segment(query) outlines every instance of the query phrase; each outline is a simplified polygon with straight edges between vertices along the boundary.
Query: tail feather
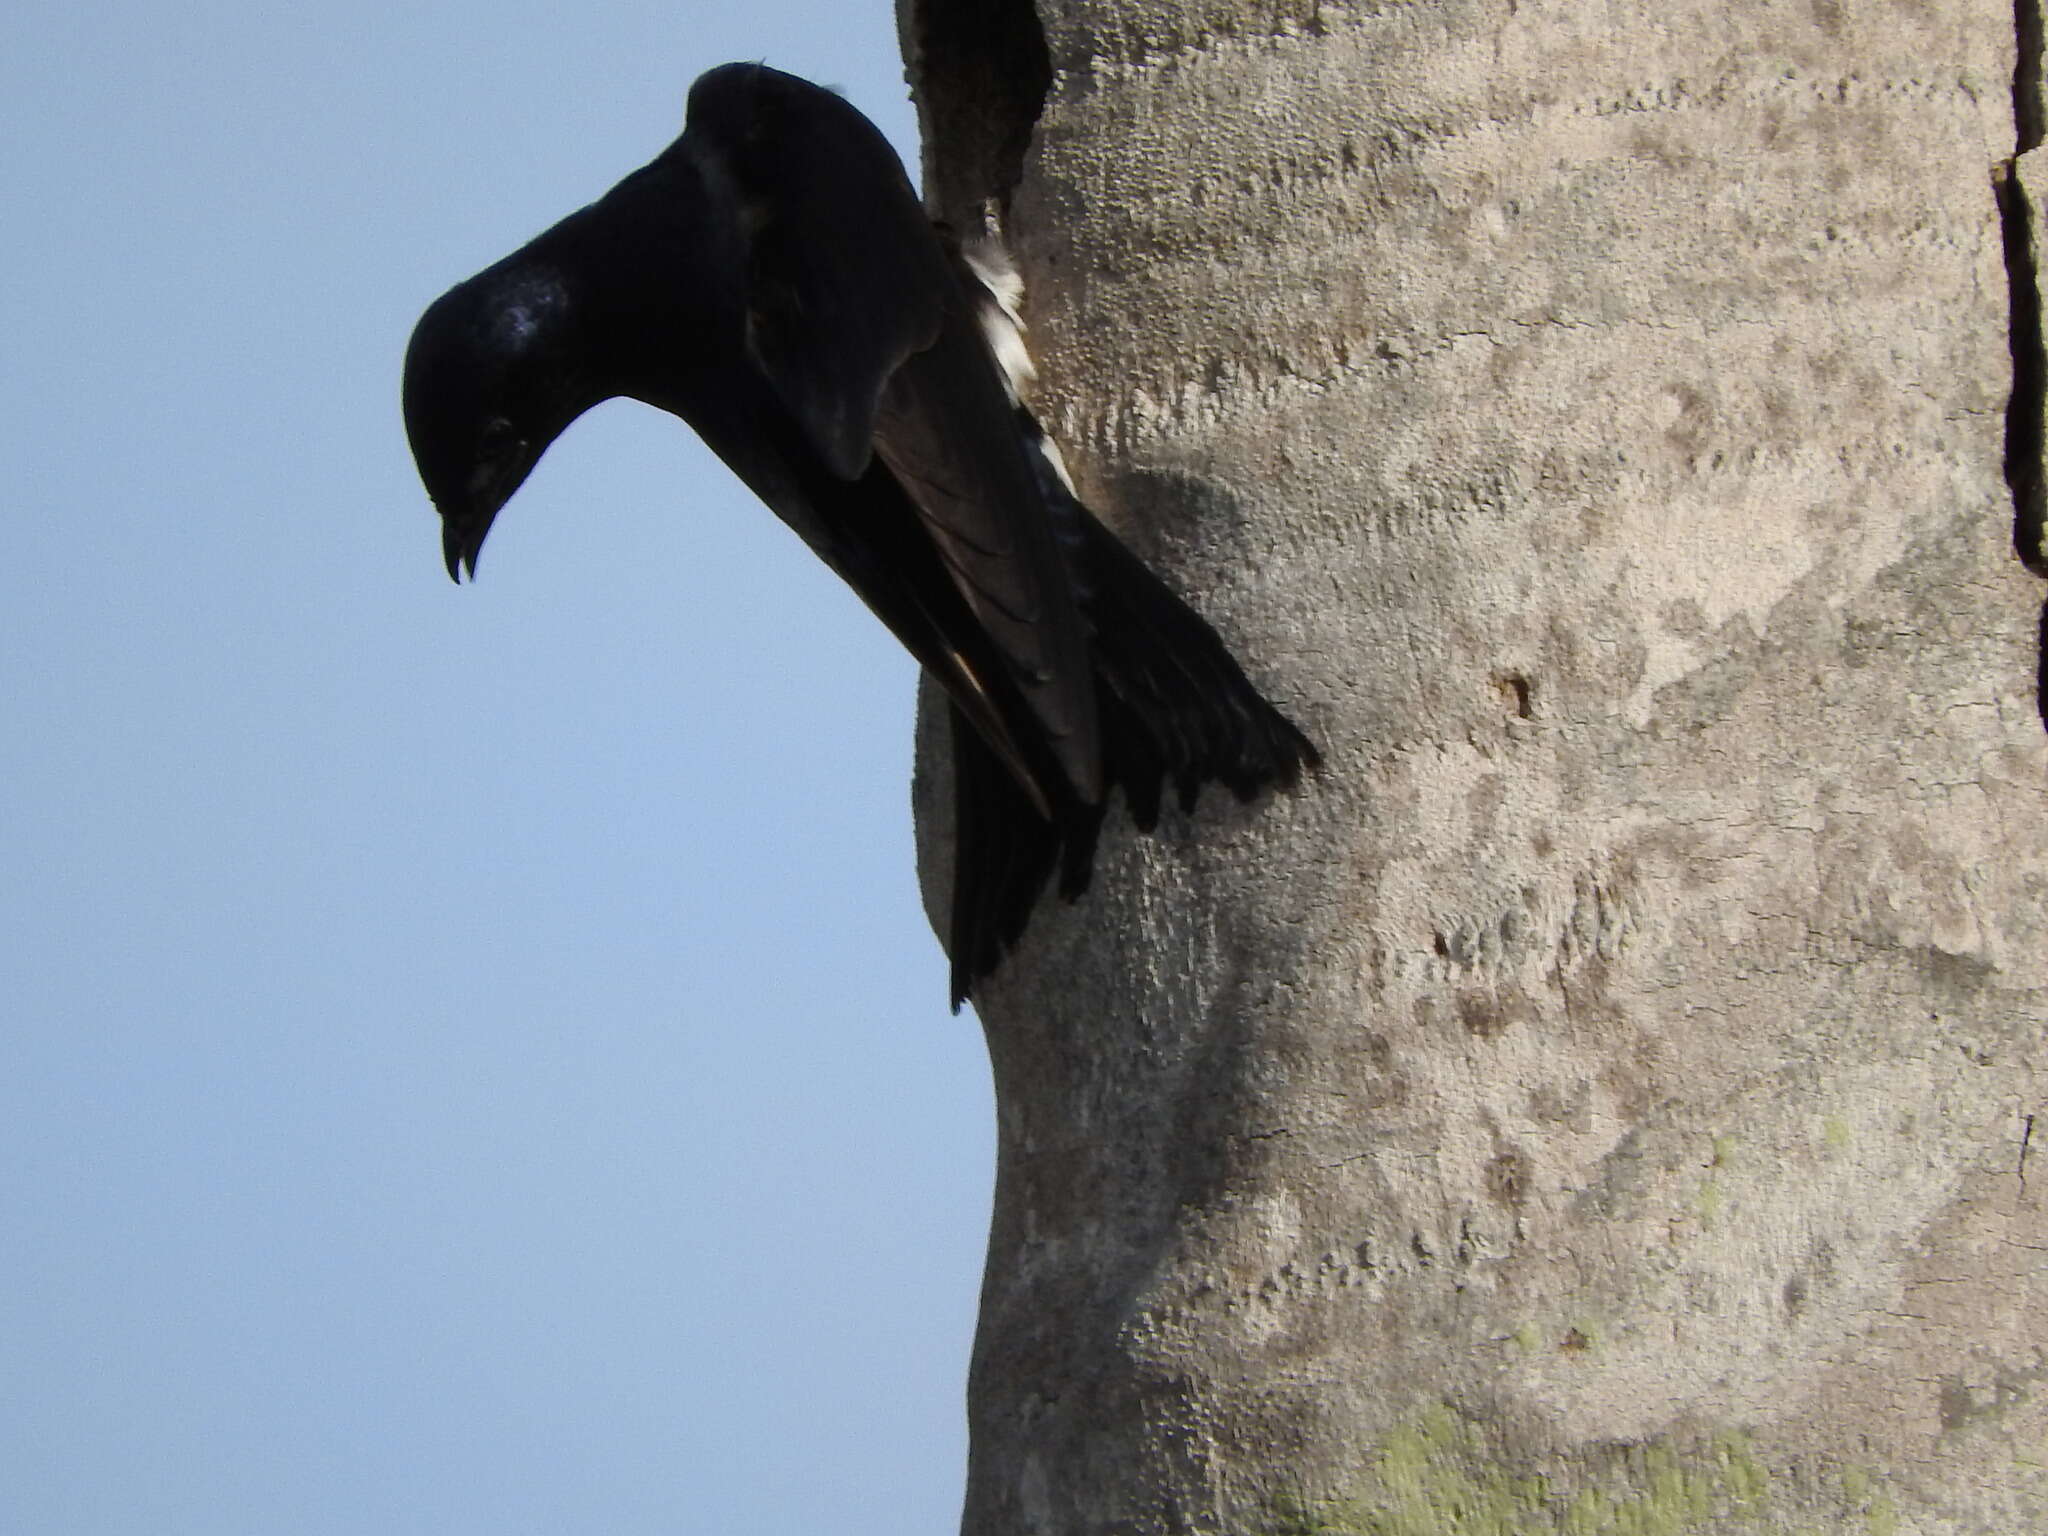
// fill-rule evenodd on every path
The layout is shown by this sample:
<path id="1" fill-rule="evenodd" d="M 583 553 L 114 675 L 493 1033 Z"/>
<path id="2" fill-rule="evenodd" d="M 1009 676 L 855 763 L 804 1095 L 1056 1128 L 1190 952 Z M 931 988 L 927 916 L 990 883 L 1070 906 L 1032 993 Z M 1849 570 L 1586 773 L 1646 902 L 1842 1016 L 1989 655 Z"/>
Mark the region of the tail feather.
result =
<path id="1" fill-rule="evenodd" d="M 976 982 L 991 972 L 1018 941 L 1039 896 L 1061 856 L 1069 810 L 1056 822 L 1042 816 L 1009 770 L 957 706 L 949 703 L 955 794 L 955 875 L 949 941 L 951 1005 L 956 1013 Z M 1099 824 L 1101 807 L 1092 808 Z"/>
<path id="2" fill-rule="evenodd" d="M 1258 692 L 1216 632 L 1084 508 L 1065 485 L 1042 476 L 1092 637 L 1105 788 L 1121 788 L 1127 808 L 1141 831 L 1155 828 L 1169 782 L 1183 810 L 1192 810 L 1204 784 L 1218 781 L 1246 802 L 1268 787 L 1292 788 L 1321 761 L 1309 739 Z M 956 874 L 952 922 L 952 990 L 955 1009 L 1015 945 L 1055 869 L 1062 898 L 1072 901 L 1088 886 L 1105 805 L 1068 796 L 1043 818 L 956 708 L 953 718 L 957 792 Z"/>
<path id="3" fill-rule="evenodd" d="M 1095 584 L 1107 595 L 1089 607 L 1098 675 L 1112 701 L 1105 705 L 1113 735 L 1137 737 L 1157 749 L 1158 770 L 1137 755 L 1108 765 L 1109 777 L 1134 795 L 1126 766 L 1152 782 L 1142 788 L 1156 803 L 1162 774 L 1173 781 L 1183 810 L 1192 810 L 1203 783 L 1218 781 L 1246 802 L 1268 787 L 1294 788 L 1304 769 L 1319 766 L 1321 756 L 1305 735 L 1258 692 L 1216 632 L 1104 528 L 1089 517 L 1094 532 L 1081 554 L 1093 567 Z M 1115 731 L 1117 715 L 1128 716 L 1128 731 Z"/>

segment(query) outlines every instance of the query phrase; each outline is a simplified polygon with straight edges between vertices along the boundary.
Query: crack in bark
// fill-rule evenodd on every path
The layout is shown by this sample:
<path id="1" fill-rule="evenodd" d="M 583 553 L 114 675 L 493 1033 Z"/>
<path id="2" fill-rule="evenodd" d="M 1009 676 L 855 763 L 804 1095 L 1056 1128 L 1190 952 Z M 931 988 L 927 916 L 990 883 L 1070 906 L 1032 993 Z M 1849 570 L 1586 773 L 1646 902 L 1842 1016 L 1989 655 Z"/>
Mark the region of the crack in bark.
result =
<path id="1" fill-rule="evenodd" d="M 2013 79 L 2014 155 L 1993 170 L 1993 190 L 1998 208 L 2009 287 L 2009 341 L 2012 363 L 2012 386 L 2007 408 L 2003 470 L 2013 501 L 2013 546 L 2022 563 L 2037 575 L 2048 576 L 2048 550 L 2044 550 L 2044 526 L 2048 526 L 2048 391 L 2048 338 L 2044 338 L 2039 252 L 2035 239 L 2036 214 L 2023 171 L 2022 158 L 2042 145 L 2048 122 L 2043 73 L 2044 23 L 2042 0 L 2015 0 L 2014 21 L 2016 56 Z M 2044 605 L 2037 638 L 2036 709 L 2048 727 L 2048 605 Z"/>
<path id="2" fill-rule="evenodd" d="M 2039 0 L 2015 0 L 2016 59 L 2014 77 L 2014 104 L 2018 154 L 2023 154 L 2041 145 L 2048 125 L 2048 104 L 2043 101 L 2043 70 L 2044 20 Z"/>
<path id="3" fill-rule="evenodd" d="M 1994 190 L 2000 217 L 2008 279 L 2012 386 L 2007 408 L 2004 475 L 2013 499 L 2015 548 L 2022 561 L 2037 574 L 2048 574 L 2040 549 L 2044 520 L 2044 407 L 2048 407 L 2048 345 L 2044 345 L 2038 263 L 2033 236 L 2030 203 L 2016 157 L 2001 164 L 1994 175 Z"/>

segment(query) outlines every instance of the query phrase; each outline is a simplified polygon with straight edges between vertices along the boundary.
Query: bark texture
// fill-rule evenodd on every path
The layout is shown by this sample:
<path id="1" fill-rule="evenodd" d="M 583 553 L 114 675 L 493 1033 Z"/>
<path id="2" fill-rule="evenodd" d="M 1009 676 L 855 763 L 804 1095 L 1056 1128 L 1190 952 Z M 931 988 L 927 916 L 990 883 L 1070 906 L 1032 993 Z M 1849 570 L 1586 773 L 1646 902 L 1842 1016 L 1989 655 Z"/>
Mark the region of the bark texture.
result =
<path id="1" fill-rule="evenodd" d="M 932 148 L 933 194 L 956 220 L 1003 196 L 1045 381 L 1040 404 L 1088 499 L 1212 619 L 1331 760 L 1306 793 L 1244 809 L 1212 800 L 1148 840 L 1113 829 L 1086 900 L 1048 904 L 981 1002 L 1000 1106 L 998 1189 L 970 1404 L 974 1438 L 965 1528 L 976 1536 L 1199 1533 L 2016 1532 L 2048 1530 L 2048 758 L 2038 695 L 2041 389 L 2029 173 L 2039 25 L 2001 0 L 1660 0 L 1039 0 L 1050 91 L 1028 136 L 1003 123 Z M 930 127 L 958 123 L 966 18 L 1018 10 L 906 0 L 905 37 Z M 942 747 L 927 740 L 918 790 L 930 892 L 948 889 Z"/>

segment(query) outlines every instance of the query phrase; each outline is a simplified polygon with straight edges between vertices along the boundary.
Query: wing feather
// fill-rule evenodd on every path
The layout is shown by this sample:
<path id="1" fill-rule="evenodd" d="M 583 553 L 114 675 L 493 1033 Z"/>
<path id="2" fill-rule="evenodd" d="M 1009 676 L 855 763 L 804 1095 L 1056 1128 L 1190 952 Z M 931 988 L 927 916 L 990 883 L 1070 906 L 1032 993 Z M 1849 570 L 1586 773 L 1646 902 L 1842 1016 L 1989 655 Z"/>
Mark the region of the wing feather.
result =
<path id="1" fill-rule="evenodd" d="M 824 459 L 841 478 L 855 479 L 869 462 L 877 405 L 887 381 L 906 357 L 932 344 L 943 321 L 947 265 L 894 151 L 859 111 L 831 92 L 759 65 L 733 63 L 701 76 L 690 92 L 687 132 L 707 150 L 735 205 L 728 214 L 744 235 L 747 344 L 753 360 Z"/>
<path id="2" fill-rule="evenodd" d="M 1028 727 L 1043 743 L 1076 798 L 1093 805 L 1102 795 L 1101 749 L 1088 632 L 1026 446 L 1018 435 L 1007 385 L 977 323 L 979 284 L 930 224 L 886 139 L 841 97 L 762 66 L 740 64 L 709 71 L 690 92 L 689 129 L 743 239 L 747 352 L 810 445 L 839 479 L 856 481 L 878 454 L 916 511 L 945 571 L 1008 674 L 1003 684 L 981 677 L 982 688 L 1012 695 L 1022 706 L 1007 726 L 1013 739 Z M 985 720 L 989 701 L 963 698 L 971 719 Z M 951 636 L 961 654 L 978 649 Z"/>

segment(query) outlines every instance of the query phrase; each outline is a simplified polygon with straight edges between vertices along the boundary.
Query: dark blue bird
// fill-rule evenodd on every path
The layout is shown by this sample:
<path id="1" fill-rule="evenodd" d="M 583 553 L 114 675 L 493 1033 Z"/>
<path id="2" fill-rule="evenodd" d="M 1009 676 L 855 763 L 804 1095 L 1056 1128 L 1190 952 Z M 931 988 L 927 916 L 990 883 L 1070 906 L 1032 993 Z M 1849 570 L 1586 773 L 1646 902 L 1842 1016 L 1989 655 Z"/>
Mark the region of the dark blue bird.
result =
<path id="1" fill-rule="evenodd" d="M 552 441 L 582 412 L 614 395 L 639 399 L 681 417 L 863 600 L 943 686 L 950 700 L 958 834 L 949 944 L 954 1007 L 1010 952 L 1053 873 L 1069 900 L 1085 889 L 1109 792 L 1119 787 L 1138 826 L 1151 830 L 1169 782 L 1185 807 L 1213 780 L 1247 801 L 1267 786 L 1292 786 L 1319 758 L 1307 738 L 1257 692 L 1216 634 L 1076 500 L 1055 451 L 1019 399 L 1022 353 L 1000 253 L 964 250 L 926 216 L 893 151 L 866 118 L 836 94 L 758 64 L 726 64 L 695 82 L 682 137 L 599 199 L 437 300 L 418 322 L 405 360 L 404 417 L 423 482 L 441 516 L 448 571 L 471 574 L 490 525 Z"/>

